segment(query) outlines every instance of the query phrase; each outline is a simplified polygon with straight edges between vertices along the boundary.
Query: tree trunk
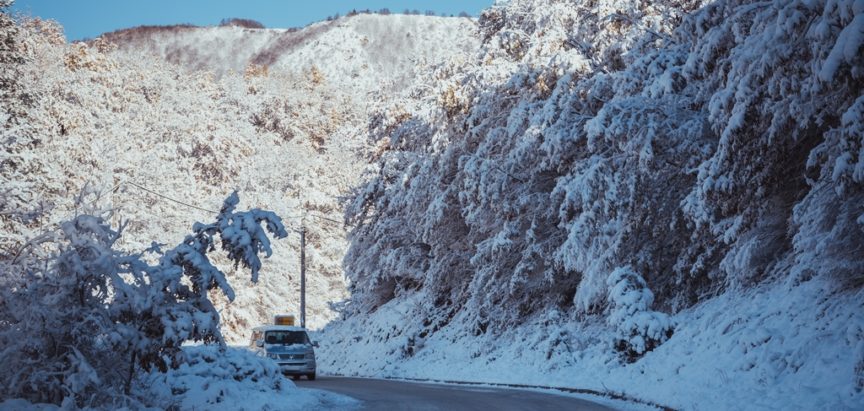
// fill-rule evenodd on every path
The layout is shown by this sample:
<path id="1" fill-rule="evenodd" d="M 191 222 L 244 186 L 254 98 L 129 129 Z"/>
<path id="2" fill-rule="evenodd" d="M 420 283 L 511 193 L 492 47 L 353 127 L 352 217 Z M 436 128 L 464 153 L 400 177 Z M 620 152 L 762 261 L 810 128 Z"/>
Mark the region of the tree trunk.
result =
<path id="1" fill-rule="evenodd" d="M 137 352 L 133 350 L 132 353 L 127 378 L 124 389 L 124 394 L 129 395 L 130 393 L 131 385 L 131 381 L 134 373 L 136 357 Z"/>

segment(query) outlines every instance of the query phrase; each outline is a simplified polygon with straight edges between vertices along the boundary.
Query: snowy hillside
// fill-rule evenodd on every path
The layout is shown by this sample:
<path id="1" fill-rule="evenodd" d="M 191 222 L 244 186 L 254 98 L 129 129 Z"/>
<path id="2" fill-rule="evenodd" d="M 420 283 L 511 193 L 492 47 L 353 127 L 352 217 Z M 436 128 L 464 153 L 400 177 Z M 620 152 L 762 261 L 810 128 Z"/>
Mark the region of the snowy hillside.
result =
<path id="1" fill-rule="evenodd" d="M 128 222 L 121 244 L 129 250 L 143 250 L 153 241 L 170 244 L 182 238 L 193 222 L 212 218 L 227 193 L 239 188 L 244 206 L 275 210 L 293 230 L 288 238 L 275 243 L 272 261 L 266 265 L 259 285 L 252 286 L 244 274 L 236 274 L 238 298 L 222 310 L 223 332 L 230 343 L 246 343 L 250 327 L 270 320 L 274 313 L 299 312 L 299 230 L 306 215 L 309 325 L 317 329 L 335 316 L 329 304 L 347 298 L 342 262 L 347 245 L 340 201 L 356 185 L 367 161 L 366 110 L 399 93 L 384 93 L 384 86 L 414 82 L 413 71 L 461 55 L 478 43 L 470 35 L 473 20 L 419 16 L 358 16 L 318 24 L 294 33 L 283 30 L 253 30 L 230 27 L 146 31 L 150 43 L 116 34 L 88 43 L 66 44 L 56 24 L 35 20 L 24 20 L 19 35 L 26 58 L 19 77 L 21 90 L 30 100 L 19 98 L 8 108 L 21 110 L 15 127 L 6 129 L 3 176 L 4 253 L 14 256 L 27 239 L 71 216 L 81 189 L 98 192 L 98 206 L 115 209 L 114 223 Z M 142 60 L 138 47 L 166 53 Z M 199 62 L 192 70 L 170 62 Z M 392 47 L 392 36 L 398 37 L 401 49 Z M 371 90 L 382 91 L 376 96 L 366 96 Z"/>
<path id="2" fill-rule="evenodd" d="M 396 14 L 392 15 L 360 14 L 354 16 L 314 24 L 298 30 L 272 29 L 252 29 L 240 27 L 212 27 L 200 28 L 179 26 L 129 29 L 107 34 L 103 37 L 119 46 L 119 50 L 138 55 L 144 52 L 195 70 L 207 70 L 222 75 L 230 71 L 242 72 L 250 65 L 266 66 L 271 71 L 299 74 L 315 68 L 323 77 L 337 86 L 361 96 L 371 93 L 388 94 L 408 86 L 427 65 L 441 63 L 456 54 L 474 52 L 478 43 L 474 37 L 475 23 L 470 19 Z"/>
<path id="3" fill-rule="evenodd" d="M 346 210 L 353 227 L 345 265 L 353 293 L 341 319 L 324 329 L 327 370 L 337 373 L 562 385 L 615 391 L 684 409 L 864 409 L 864 128 L 862 1 L 746 2 L 513 0 L 485 11 L 479 20 L 482 48 L 467 64 L 441 66 L 409 95 L 371 117 L 370 127 L 382 153 Z"/>

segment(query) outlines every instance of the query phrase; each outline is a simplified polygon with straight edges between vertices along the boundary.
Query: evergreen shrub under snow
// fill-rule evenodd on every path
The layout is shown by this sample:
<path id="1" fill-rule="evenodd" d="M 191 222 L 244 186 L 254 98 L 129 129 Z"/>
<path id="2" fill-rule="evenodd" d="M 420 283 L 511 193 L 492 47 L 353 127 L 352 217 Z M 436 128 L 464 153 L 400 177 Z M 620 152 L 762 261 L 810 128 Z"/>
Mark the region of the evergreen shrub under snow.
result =
<path id="1" fill-rule="evenodd" d="M 643 278 L 629 267 L 619 267 L 611 273 L 606 283 L 609 290 L 610 313 L 608 317 L 608 323 L 616 328 L 617 338 L 614 345 L 616 350 L 622 353 L 626 360 L 631 362 L 637 359 L 645 353 L 652 350 L 673 335 L 674 328 L 667 314 L 650 310 L 655 298 Z"/>

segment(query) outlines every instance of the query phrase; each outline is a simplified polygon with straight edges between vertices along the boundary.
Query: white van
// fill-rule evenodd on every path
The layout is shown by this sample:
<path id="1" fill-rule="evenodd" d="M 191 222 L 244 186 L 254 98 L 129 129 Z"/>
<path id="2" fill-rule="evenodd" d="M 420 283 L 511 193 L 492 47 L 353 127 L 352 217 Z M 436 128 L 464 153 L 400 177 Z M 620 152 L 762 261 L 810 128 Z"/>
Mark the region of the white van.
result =
<path id="1" fill-rule="evenodd" d="M 318 345 L 310 340 L 305 329 L 292 325 L 267 325 L 254 328 L 250 342 L 251 349 L 264 355 L 276 362 L 284 374 L 297 378 L 304 375 L 310 380 L 316 380 L 316 363 L 314 349 Z M 279 315 L 274 323 L 286 323 L 286 321 L 279 321 Z"/>

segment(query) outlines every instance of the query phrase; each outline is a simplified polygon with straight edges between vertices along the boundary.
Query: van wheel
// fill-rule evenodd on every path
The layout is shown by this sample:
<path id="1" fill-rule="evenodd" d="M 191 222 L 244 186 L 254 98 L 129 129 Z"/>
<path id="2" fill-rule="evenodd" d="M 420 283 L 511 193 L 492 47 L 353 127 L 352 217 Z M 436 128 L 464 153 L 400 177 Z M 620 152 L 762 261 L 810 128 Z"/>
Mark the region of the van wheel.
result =
<path id="1" fill-rule="evenodd" d="M 313 381 L 316 379 L 316 373 L 310 373 L 312 374 L 307 374 L 307 376 L 308 380 Z"/>

